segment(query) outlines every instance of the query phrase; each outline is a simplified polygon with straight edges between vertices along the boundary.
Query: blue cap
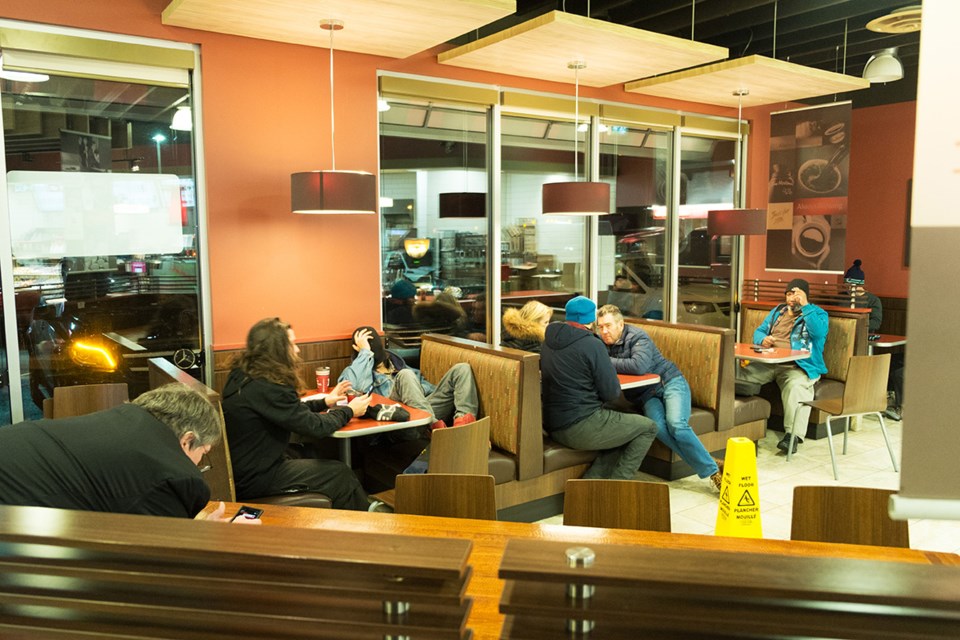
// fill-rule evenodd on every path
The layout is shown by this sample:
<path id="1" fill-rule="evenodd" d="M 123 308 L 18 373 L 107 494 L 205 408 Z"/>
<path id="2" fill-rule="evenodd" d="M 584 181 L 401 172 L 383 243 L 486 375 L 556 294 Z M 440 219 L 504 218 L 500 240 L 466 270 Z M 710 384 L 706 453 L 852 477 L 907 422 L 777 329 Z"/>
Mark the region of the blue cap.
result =
<path id="1" fill-rule="evenodd" d="M 590 299 L 583 296 L 576 296 L 566 303 L 565 308 L 566 320 L 582 324 L 590 324 L 596 320 L 596 315 L 597 305 Z"/>
<path id="2" fill-rule="evenodd" d="M 409 299 L 415 297 L 417 293 L 417 288 L 410 282 L 408 280 L 400 279 L 394 283 L 391 289 L 391 297 L 397 299 Z"/>

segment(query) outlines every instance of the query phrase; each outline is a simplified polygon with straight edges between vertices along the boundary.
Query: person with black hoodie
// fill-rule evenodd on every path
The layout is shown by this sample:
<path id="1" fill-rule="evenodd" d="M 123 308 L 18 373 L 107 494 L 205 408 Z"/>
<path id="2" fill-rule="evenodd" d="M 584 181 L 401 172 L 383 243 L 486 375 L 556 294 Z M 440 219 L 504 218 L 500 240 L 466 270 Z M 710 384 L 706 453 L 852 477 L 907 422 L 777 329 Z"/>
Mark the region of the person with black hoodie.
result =
<path id="1" fill-rule="evenodd" d="M 535 353 L 540 353 L 542 344 L 545 338 L 545 330 L 553 316 L 553 310 L 542 302 L 535 300 L 531 300 L 518 309 L 510 307 L 504 312 L 502 320 L 503 333 L 501 339 L 502 346 L 518 349 Z"/>
<path id="2" fill-rule="evenodd" d="M 598 450 L 599 454 L 583 477 L 594 479 L 633 479 L 657 432 L 656 424 L 648 418 L 639 414 L 619 412 L 605 407 L 605 403 L 615 403 L 621 396 L 620 384 L 604 344 L 587 326 L 596 321 L 596 304 L 586 297 L 577 296 L 566 304 L 566 322 L 548 324 L 541 353 L 541 365 L 544 427 L 552 439 L 570 448 L 582 450 Z"/>
<path id="3" fill-rule="evenodd" d="M 241 501 L 259 497 L 299 491 L 318 491 L 330 497 L 334 508 L 357 510 L 378 510 L 379 505 L 371 502 L 350 468 L 338 460 L 306 458 L 296 459 L 286 455 L 292 433 L 315 438 L 327 437 L 346 424 L 356 415 L 364 415 L 369 404 L 369 395 L 357 396 L 345 406 L 337 406 L 349 384 L 337 384 L 324 399 L 301 402 L 299 394 L 302 385 L 297 374 L 299 351 L 292 328 L 277 317 L 258 321 L 248 333 L 247 343 L 230 374 L 223 391 L 222 404 L 231 455 L 237 499 Z"/>

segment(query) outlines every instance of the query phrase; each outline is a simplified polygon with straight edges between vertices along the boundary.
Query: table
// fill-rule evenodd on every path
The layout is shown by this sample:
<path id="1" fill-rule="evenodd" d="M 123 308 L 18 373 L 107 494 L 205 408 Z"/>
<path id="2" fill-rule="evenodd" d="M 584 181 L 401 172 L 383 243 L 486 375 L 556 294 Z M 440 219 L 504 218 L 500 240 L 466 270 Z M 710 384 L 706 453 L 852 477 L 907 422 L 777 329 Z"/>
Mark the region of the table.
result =
<path id="1" fill-rule="evenodd" d="M 352 462 L 350 438 L 426 425 L 432 423 L 432 418 L 429 412 L 411 407 L 385 397 L 375 394 L 371 394 L 370 406 L 378 404 L 399 404 L 410 413 L 410 419 L 402 422 L 388 421 L 378 421 L 366 418 L 354 417 L 343 427 L 334 433 L 333 437 L 340 440 L 339 444 L 340 458 L 349 468 Z"/>
<path id="2" fill-rule="evenodd" d="M 772 364 L 776 364 L 796 361 L 806 359 L 810 357 L 809 351 L 772 347 L 763 349 L 765 350 L 761 353 L 754 352 L 754 345 L 747 343 L 736 343 L 735 348 L 735 359 L 750 360 Z"/>
<path id="3" fill-rule="evenodd" d="M 656 374 L 646 374 L 640 375 L 620 374 L 618 372 L 617 376 L 620 382 L 621 388 L 623 390 L 641 387 L 655 384 L 660 382 L 660 376 Z"/>
<path id="4" fill-rule="evenodd" d="M 511 538 L 572 542 L 580 544 L 603 543 L 640 545 L 653 548 L 694 549 L 817 557 L 838 557 L 926 564 L 960 566 L 960 557 L 955 554 L 904 549 L 844 544 L 737 538 L 614 529 L 462 519 L 266 505 L 262 517 L 262 525 L 343 531 L 469 539 L 472 543 L 469 561 L 474 570 L 465 593 L 474 600 L 467 623 L 477 640 L 491 640 L 500 636 L 504 618 L 497 609 L 504 584 L 497 576 L 506 544 Z M 234 513 L 240 504 L 227 504 L 226 513 Z M 212 511 L 217 503 L 210 503 L 204 512 Z"/>
<path id="5" fill-rule="evenodd" d="M 906 344 L 907 340 L 906 336 L 891 334 L 870 334 L 873 335 L 879 335 L 879 338 L 875 340 L 868 340 L 868 354 L 873 356 L 874 347 L 889 348 Z"/>

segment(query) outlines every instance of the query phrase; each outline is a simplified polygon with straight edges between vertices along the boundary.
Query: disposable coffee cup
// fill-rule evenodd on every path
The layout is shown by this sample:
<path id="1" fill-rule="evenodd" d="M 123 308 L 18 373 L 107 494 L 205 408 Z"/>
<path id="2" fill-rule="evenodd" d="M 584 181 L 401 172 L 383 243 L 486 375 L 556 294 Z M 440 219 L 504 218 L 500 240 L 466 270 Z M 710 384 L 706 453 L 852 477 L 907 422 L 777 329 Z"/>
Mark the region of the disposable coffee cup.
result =
<path id="1" fill-rule="evenodd" d="M 327 393 L 329 384 L 330 371 L 329 367 L 323 366 L 325 367 L 317 367 L 315 371 L 317 388 L 317 391 L 321 393 Z"/>

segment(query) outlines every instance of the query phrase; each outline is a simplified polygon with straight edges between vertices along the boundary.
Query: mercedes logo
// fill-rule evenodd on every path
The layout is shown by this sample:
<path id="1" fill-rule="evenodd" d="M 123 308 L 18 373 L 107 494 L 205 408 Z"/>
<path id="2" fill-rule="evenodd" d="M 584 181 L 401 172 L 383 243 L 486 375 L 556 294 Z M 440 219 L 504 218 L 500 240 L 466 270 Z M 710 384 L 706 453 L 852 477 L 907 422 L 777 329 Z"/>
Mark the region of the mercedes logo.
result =
<path id="1" fill-rule="evenodd" d="M 173 363 L 180 369 L 185 370 L 193 367 L 197 362 L 197 357 L 193 350 L 188 348 L 182 348 L 175 351 L 172 356 Z"/>

